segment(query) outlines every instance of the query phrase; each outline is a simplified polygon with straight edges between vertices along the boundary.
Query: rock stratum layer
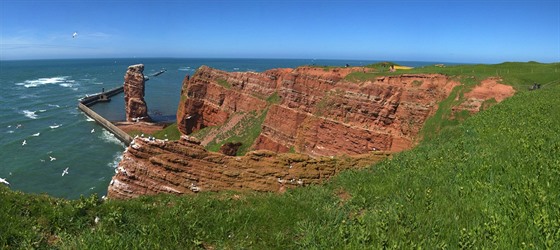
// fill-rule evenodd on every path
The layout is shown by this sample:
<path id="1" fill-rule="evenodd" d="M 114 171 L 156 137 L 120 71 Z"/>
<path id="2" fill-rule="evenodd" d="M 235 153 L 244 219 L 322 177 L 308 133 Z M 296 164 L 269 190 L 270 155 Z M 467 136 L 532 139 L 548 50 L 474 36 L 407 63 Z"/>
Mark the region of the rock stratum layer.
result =
<path id="1" fill-rule="evenodd" d="M 137 138 L 125 152 L 116 172 L 108 188 L 108 198 L 132 198 L 141 195 L 148 195 L 160 193 L 182 194 L 195 193 L 202 191 L 237 190 L 276 191 L 281 192 L 287 188 L 320 183 L 344 169 L 364 167 L 387 156 L 382 154 L 369 154 L 351 157 L 333 158 L 329 157 L 315 158 L 300 154 L 278 154 L 265 150 L 253 151 L 244 156 L 227 156 L 220 153 L 209 152 L 193 137 L 183 136 L 179 141 L 167 141 L 155 139 Z"/>
<path id="2" fill-rule="evenodd" d="M 234 113 L 268 109 L 261 133 L 253 145 L 253 149 L 265 149 L 277 152 L 287 152 L 291 150 L 314 156 L 325 156 L 347 154 L 361 154 L 376 150 L 395 152 L 410 148 L 426 119 L 436 111 L 438 103 L 449 95 L 452 89 L 460 83 L 438 74 L 407 74 L 381 77 L 376 80 L 356 83 L 344 80 L 345 76 L 354 71 L 363 71 L 363 68 L 341 68 L 327 69 L 315 67 L 301 67 L 294 69 L 273 69 L 262 73 L 244 72 L 226 72 L 202 66 L 194 76 L 183 82 L 182 98 L 177 115 L 178 127 L 183 134 L 188 134 L 205 127 L 224 124 Z M 271 105 L 266 100 L 276 94 L 280 99 L 279 103 Z"/>
<path id="3" fill-rule="evenodd" d="M 124 77 L 124 91 L 125 107 L 126 121 L 130 122 L 145 121 L 147 122 L 151 120 L 148 114 L 148 109 L 146 103 L 144 99 L 145 89 L 145 79 L 143 74 L 144 64 L 130 65 Z"/>
<path id="4" fill-rule="evenodd" d="M 249 72 L 226 72 L 203 66 L 191 77 L 186 76 L 183 85 L 177 115 L 178 128 L 183 135 L 181 140 L 169 142 L 155 139 L 137 138 L 127 149 L 108 190 L 109 198 L 127 198 L 159 193 L 184 194 L 202 191 L 236 190 L 281 191 L 287 188 L 322 182 L 344 169 L 364 167 L 386 157 L 385 153 L 398 152 L 412 147 L 425 121 L 437 111 L 438 103 L 447 98 L 459 82 L 441 74 L 408 74 L 385 76 L 361 82 L 346 81 L 343 77 L 355 71 L 366 72 L 366 68 L 333 68 L 301 67 L 294 69 L 273 69 L 261 73 Z M 234 123 L 242 120 L 243 114 L 254 112 L 267 112 L 260 132 L 251 147 L 252 151 L 243 156 L 232 156 L 206 151 L 198 139 L 187 135 L 206 127 L 221 126 L 221 131 L 236 128 Z M 513 88 L 498 83 L 499 79 L 487 79 L 466 95 L 466 101 L 454 107 L 453 112 L 463 111 L 476 112 L 481 109 L 485 101 L 494 98 L 497 102 L 513 94 Z M 222 147 L 223 152 L 234 155 L 238 145 Z"/>

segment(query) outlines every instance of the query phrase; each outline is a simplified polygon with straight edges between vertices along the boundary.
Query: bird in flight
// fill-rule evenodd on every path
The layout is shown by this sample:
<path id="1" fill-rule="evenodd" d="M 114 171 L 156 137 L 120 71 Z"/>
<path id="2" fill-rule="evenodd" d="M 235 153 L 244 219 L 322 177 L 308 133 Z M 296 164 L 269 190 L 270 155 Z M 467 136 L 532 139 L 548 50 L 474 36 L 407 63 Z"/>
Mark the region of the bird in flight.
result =
<path id="1" fill-rule="evenodd" d="M 75 32 L 72 34 L 72 38 L 76 38 L 78 34 L 79 33 Z"/>
<path id="2" fill-rule="evenodd" d="M 67 168 L 63 170 L 62 175 L 63 176 L 67 174 L 68 174 L 68 168 L 69 170 L 68 166 Z"/>

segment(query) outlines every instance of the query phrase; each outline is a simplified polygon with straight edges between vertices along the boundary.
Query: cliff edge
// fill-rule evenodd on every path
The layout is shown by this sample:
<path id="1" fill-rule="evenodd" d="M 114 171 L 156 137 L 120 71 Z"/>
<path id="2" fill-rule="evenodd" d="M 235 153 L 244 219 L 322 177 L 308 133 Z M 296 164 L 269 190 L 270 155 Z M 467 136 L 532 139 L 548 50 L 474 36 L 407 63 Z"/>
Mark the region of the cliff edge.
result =
<path id="1" fill-rule="evenodd" d="M 367 74 L 369 69 L 358 67 L 337 68 L 301 67 L 294 69 L 273 69 L 261 73 L 249 72 L 227 72 L 203 66 L 193 76 L 184 78 L 177 115 L 177 125 L 182 135 L 181 140 L 175 141 L 160 140 L 152 138 L 136 138 L 126 150 L 108 189 L 108 197 L 113 198 L 133 198 L 141 195 L 162 193 L 185 194 L 203 191 L 233 190 L 282 191 L 287 188 L 320 183 L 344 169 L 365 167 L 385 158 L 391 153 L 411 148 L 419 137 L 419 133 L 428 118 L 435 114 L 441 102 L 455 97 L 450 95 L 456 86 L 465 87 L 457 79 L 439 74 L 407 74 L 382 76 L 369 80 L 356 82 L 345 80 L 346 75 L 357 71 Z M 478 112 L 490 98 L 499 101 L 514 94 L 513 88 L 499 83 L 500 78 L 489 78 L 462 95 L 457 94 L 456 104 L 452 107 L 454 112 Z M 247 119 L 255 116 L 262 116 L 263 120 L 255 119 L 256 135 L 247 146 L 253 151 L 241 156 L 234 156 L 242 143 L 217 137 L 216 132 L 236 137 Z M 221 141 L 229 146 L 221 149 L 225 154 L 208 151 L 205 147 L 210 141 Z M 216 133 L 200 133 L 204 128 L 215 128 Z"/>

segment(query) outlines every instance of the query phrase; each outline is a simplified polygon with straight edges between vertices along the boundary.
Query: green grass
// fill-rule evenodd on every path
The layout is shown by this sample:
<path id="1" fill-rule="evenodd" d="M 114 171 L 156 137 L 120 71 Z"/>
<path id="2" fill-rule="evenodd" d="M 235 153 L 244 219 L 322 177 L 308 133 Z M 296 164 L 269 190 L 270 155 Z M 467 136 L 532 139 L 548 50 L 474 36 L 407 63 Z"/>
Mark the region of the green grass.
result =
<path id="1" fill-rule="evenodd" d="M 277 94 L 279 93 L 275 92 L 269 96 L 266 100 L 269 105 L 273 104 L 277 104 L 281 103 L 281 97 Z"/>
<path id="2" fill-rule="evenodd" d="M 143 132 L 135 130 L 128 133 L 130 135 L 134 137 L 134 136 L 143 134 L 147 137 L 148 136 L 152 136 L 158 139 L 160 139 L 179 140 L 181 135 L 181 134 L 177 127 L 177 123 L 175 122 L 165 127 L 164 129 L 157 131 L 152 134 L 145 134 Z"/>
<path id="3" fill-rule="evenodd" d="M 204 248 L 227 249 L 420 249 L 560 249 L 560 111 L 560 83 L 552 83 L 537 91 L 524 91 L 470 118 L 456 126 L 444 127 L 439 134 L 422 141 L 417 147 L 367 169 L 343 172 L 323 185 L 303 187 L 280 194 L 248 192 L 244 193 L 226 192 L 182 196 L 160 195 L 125 201 L 99 202 L 96 196 L 70 201 L 46 196 L 15 192 L 0 184 L 0 249 L 56 248 L 67 249 L 185 249 Z M 93 221 L 99 216 L 99 224 Z"/>
<path id="4" fill-rule="evenodd" d="M 506 84 L 511 85 L 518 90 L 526 90 L 535 82 L 543 84 L 554 82 L 558 82 L 560 78 L 560 63 L 549 63 L 547 64 L 535 62 L 529 62 L 525 63 L 517 62 L 507 62 L 499 64 L 487 64 L 461 65 L 441 67 L 431 66 L 420 67 L 404 71 L 388 72 L 385 70 L 380 70 L 375 73 L 371 73 L 355 72 L 347 75 L 345 79 L 351 81 L 360 81 L 373 80 L 379 76 L 388 75 L 392 75 L 420 73 L 436 73 L 463 78 L 474 77 L 479 80 L 494 76 L 501 77 Z M 378 68 L 381 66 L 372 65 L 373 68 Z"/>
<path id="5" fill-rule="evenodd" d="M 560 142 L 560 112 L 556 111 L 560 103 L 560 85 L 537 91 L 521 93 L 467 120 L 460 125 L 442 130 L 440 135 L 422 142 L 418 147 L 368 169 L 343 172 L 325 185 L 293 189 L 282 195 L 226 192 L 177 197 L 165 195 L 139 198 L 134 200 L 98 202 L 95 196 L 74 201 L 53 198 L 42 195 L 21 194 L 0 186 L 0 248 L 91 248 L 99 249 L 132 248 L 149 249 L 213 247 L 217 248 L 288 249 L 340 249 L 385 248 L 410 249 L 415 248 L 558 249 L 560 245 Z M 96 216 L 100 218 L 99 224 L 93 223 Z"/>
<path id="6" fill-rule="evenodd" d="M 209 142 L 206 148 L 210 151 L 217 152 L 223 144 L 230 142 L 238 142 L 243 143 L 238 150 L 237 155 L 243 155 L 249 151 L 252 145 L 256 139 L 260 134 L 262 129 L 262 125 L 266 116 L 268 108 L 263 111 L 257 112 L 253 111 L 245 115 L 243 119 L 229 131 L 220 132 L 213 141 Z M 220 129 L 218 127 L 213 129 Z"/>
<path id="7" fill-rule="evenodd" d="M 224 79 L 218 79 L 217 82 L 217 84 L 227 89 L 231 89 L 231 87 L 232 87 L 230 83 L 226 82 L 228 81 Z"/>

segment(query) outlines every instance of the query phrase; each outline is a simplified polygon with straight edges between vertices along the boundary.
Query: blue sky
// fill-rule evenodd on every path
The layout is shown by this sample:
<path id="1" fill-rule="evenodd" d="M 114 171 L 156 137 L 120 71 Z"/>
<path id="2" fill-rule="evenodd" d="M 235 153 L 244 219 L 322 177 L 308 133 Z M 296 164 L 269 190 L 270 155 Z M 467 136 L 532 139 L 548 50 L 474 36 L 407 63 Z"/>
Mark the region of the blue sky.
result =
<path id="1" fill-rule="evenodd" d="M 560 0 L 425 0 L 412 1 L 350 0 L 346 1 L 312 0 L 262 0 L 201 1 L 175 0 L 152 1 L 146 0 L 107 0 L 89 1 L 67 0 L 0 0 L 0 60 L 26 59 L 145 57 L 226 58 L 264 58 L 343 59 L 485 63 L 496 63 L 508 61 L 560 62 Z M 77 38 L 71 38 L 74 32 L 78 33 Z"/>

